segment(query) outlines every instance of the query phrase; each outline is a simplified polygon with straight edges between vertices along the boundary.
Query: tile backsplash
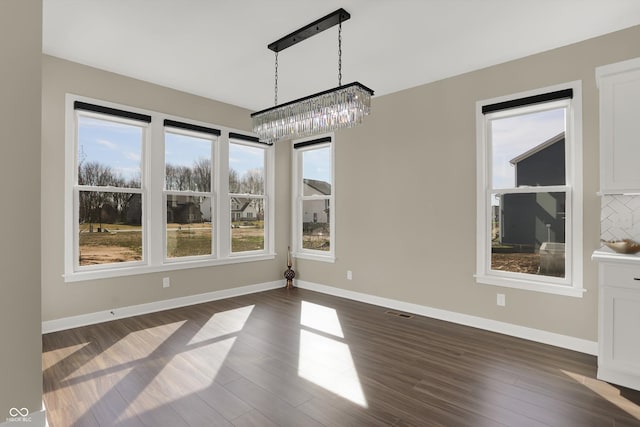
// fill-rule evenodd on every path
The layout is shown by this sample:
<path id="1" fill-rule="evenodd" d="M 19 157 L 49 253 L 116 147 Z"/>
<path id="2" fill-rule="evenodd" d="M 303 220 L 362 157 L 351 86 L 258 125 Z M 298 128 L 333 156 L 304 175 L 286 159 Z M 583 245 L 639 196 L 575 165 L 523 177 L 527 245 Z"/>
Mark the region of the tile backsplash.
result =
<path id="1" fill-rule="evenodd" d="M 640 243 L 640 195 L 604 195 L 601 199 L 601 239 L 608 240 L 612 240 L 631 239 Z"/>

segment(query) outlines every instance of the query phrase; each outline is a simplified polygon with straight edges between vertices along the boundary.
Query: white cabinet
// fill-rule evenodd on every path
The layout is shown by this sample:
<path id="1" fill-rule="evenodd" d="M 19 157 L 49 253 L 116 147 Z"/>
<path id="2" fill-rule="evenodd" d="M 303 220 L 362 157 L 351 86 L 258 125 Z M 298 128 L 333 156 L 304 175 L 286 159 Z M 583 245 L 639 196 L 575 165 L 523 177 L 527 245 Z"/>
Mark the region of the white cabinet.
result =
<path id="1" fill-rule="evenodd" d="M 599 261 L 599 328 L 598 379 L 635 389 L 640 391 L 640 257 L 636 256 L 610 254 L 603 251 L 596 251 L 593 258 Z"/>
<path id="2" fill-rule="evenodd" d="M 605 194 L 640 193 L 640 58 L 629 60 L 596 68 L 596 79 L 600 94 L 600 192 Z"/>

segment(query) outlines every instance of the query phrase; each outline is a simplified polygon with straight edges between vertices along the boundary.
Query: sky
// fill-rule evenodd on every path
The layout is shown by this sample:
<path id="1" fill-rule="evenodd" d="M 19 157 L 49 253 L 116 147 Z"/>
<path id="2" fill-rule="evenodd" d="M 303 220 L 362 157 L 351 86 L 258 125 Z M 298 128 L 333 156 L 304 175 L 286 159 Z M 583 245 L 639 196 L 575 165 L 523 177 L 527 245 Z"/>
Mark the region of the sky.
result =
<path id="1" fill-rule="evenodd" d="M 264 170 L 264 150 L 257 147 L 253 147 L 241 144 L 231 143 L 229 145 L 229 168 L 237 171 L 241 178 L 248 170 L 259 169 Z"/>
<path id="2" fill-rule="evenodd" d="M 515 168 L 509 161 L 565 130 L 565 109 L 556 109 L 501 119 L 492 120 L 492 172 L 494 189 L 511 188 L 515 185 Z"/>
<path id="3" fill-rule="evenodd" d="M 79 161 L 90 162 L 98 162 L 111 166 L 112 170 L 127 180 L 140 177 L 141 173 L 142 143 L 142 128 L 110 121 L 96 119 L 79 115 L 79 127 L 78 136 L 79 140 L 78 149 Z"/>
<path id="4" fill-rule="evenodd" d="M 211 160 L 211 154 L 212 140 L 170 132 L 165 132 L 165 162 L 177 166 L 181 166 L 192 167 L 197 160 L 204 159 Z"/>
<path id="5" fill-rule="evenodd" d="M 79 116 L 79 160 L 87 162 L 99 162 L 110 166 L 115 173 L 120 175 L 127 180 L 140 177 L 141 171 L 142 147 L 142 128 L 137 126 L 125 124 L 83 116 Z M 211 141 L 205 138 L 200 138 L 169 132 L 165 132 L 165 157 L 169 163 L 182 166 L 192 166 L 197 159 L 211 157 Z M 236 170 L 241 176 L 251 169 L 264 169 L 264 149 L 231 143 L 229 147 L 229 157 L 230 167 Z"/>
<path id="6" fill-rule="evenodd" d="M 303 151 L 303 179 L 312 179 L 331 183 L 331 147 L 323 147 L 325 148 Z"/>

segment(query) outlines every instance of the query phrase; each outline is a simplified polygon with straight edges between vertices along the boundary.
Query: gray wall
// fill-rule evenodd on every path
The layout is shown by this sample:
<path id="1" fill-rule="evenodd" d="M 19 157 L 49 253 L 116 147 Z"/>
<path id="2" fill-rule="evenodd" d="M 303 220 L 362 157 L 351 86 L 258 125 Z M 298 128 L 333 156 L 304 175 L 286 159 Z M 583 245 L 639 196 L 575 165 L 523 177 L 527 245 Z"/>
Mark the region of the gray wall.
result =
<path id="1" fill-rule="evenodd" d="M 42 0 L 1 0 L 0 5 L 0 180 L 2 184 L 2 208 L 0 212 L 1 235 L 0 240 L 0 270 L 2 274 L 0 285 L 0 424 L 9 416 L 9 408 L 27 408 L 32 412 L 41 410 L 42 379 L 41 371 L 40 302 L 40 147 L 42 19 Z"/>
<path id="2" fill-rule="evenodd" d="M 597 340 L 597 266 L 590 261 L 590 252 L 598 247 L 600 203 L 596 195 L 598 187 L 598 95 L 593 71 L 597 66 L 640 56 L 640 26 L 588 41 L 374 99 L 373 112 L 362 127 L 341 131 L 336 134 L 336 263 L 297 260 L 296 269 L 300 279 L 336 287 L 520 325 L 589 340 Z M 476 284 L 474 279 L 476 226 L 476 164 L 475 101 L 580 79 L 583 83 L 584 201 L 584 285 L 588 292 L 580 299 Z M 272 280 L 280 279 L 289 235 L 290 203 L 290 144 L 277 144 L 277 180 L 276 227 L 278 261 L 188 270 L 172 273 L 172 288 L 162 290 L 159 274 L 65 284 L 61 276 L 63 269 L 62 249 L 63 197 L 64 93 L 69 92 L 239 128 L 248 127 L 248 111 L 117 75 L 45 56 L 43 66 L 43 233 L 43 316 L 45 320 Z M 507 294 L 507 307 L 501 308 L 495 305 L 496 291 Z M 346 281 L 346 270 L 353 270 L 353 281 Z"/>
<path id="3" fill-rule="evenodd" d="M 48 320 L 139 304 L 282 279 L 282 274 L 286 267 L 286 249 L 289 236 L 289 172 L 290 154 L 287 146 L 278 146 L 276 150 L 276 164 L 287 166 L 276 170 L 276 249 L 279 257 L 275 260 L 194 269 L 70 283 L 65 283 L 62 276 L 64 269 L 63 249 L 64 245 L 64 196 L 65 94 L 70 93 L 212 123 L 239 129 L 248 129 L 250 125 L 249 111 L 236 107 L 60 59 L 43 55 L 43 70 L 42 105 L 43 111 L 42 146 L 42 248 L 43 252 L 42 319 Z M 171 277 L 171 287 L 163 290 L 161 278 L 167 276 Z"/>
<path id="4" fill-rule="evenodd" d="M 374 99 L 371 116 L 365 119 L 364 126 L 339 132 L 336 136 L 336 263 L 332 264 L 298 260 L 296 268 L 300 279 L 345 289 L 529 327 L 589 340 L 597 340 L 597 267 L 590 259 L 591 252 L 599 247 L 598 150 L 598 96 L 594 74 L 594 67 L 640 56 L 640 26 L 529 57 Z M 479 284 L 473 279 L 476 255 L 476 141 L 475 101 L 553 85 L 574 80 L 583 80 L 584 201 L 584 285 L 587 290 L 582 299 Z M 506 293 L 507 307 L 496 307 L 496 292 Z M 353 281 L 346 280 L 346 270 L 353 270 Z"/>

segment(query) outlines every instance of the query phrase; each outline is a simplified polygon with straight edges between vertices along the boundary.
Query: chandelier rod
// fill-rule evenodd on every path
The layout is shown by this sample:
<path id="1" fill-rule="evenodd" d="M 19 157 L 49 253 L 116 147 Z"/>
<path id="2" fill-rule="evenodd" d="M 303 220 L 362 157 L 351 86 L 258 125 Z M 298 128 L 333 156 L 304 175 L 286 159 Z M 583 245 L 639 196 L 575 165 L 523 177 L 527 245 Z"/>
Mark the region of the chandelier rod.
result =
<path id="1" fill-rule="evenodd" d="M 330 28 L 343 22 L 350 19 L 351 15 L 347 11 L 341 8 L 301 28 L 281 38 L 274 42 L 270 43 L 267 47 L 274 52 L 279 52 L 304 40 Z"/>

